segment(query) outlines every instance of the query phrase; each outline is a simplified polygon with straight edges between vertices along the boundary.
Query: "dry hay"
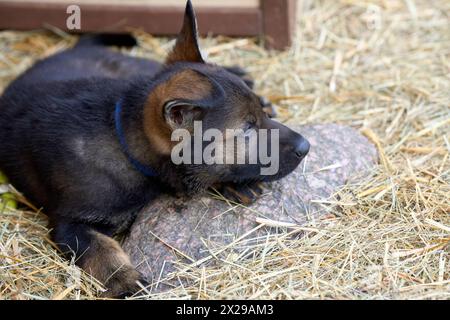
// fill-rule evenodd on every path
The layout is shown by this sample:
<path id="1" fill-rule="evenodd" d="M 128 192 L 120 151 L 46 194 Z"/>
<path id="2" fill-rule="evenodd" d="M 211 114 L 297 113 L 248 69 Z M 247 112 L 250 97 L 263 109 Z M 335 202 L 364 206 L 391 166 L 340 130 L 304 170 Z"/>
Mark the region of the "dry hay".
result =
<path id="1" fill-rule="evenodd" d="M 251 39 L 208 38 L 202 41 L 211 61 L 227 65 L 238 64 L 246 67 L 256 79 L 258 91 L 280 105 L 281 118 L 288 122 L 302 123 L 337 122 L 358 128 L 375 143 L 380 153 L 380 164 L 371 174 L 343 187 L 330 201 L 331 214 L 321 221 L 310 221 L 308 226 L 287 228 L 284 234 L 267 236 L 263 245 L 251 246 L 252 232 L 238 239 L 232 245 L 222 249 L 227 257 L 218 263 L 195 263 L 191 265 L 179 265 L 179 271 L 171 277 L 191 280 L 191 286 L 180 285 L 163 294 L 142 293 L 141 298 L 265 298 L 288 299 L 318 298 L 347 299 L 448 299 L 450 295 L 450 160 L 450 3 L 446 1 L 393 0 L 389 1 L 301 1 L 298 40 L 292 50 L 280 53 L 266 52 Z M 58 256 L 47 235 L 45 216 L 32 210 L 26 211 L 5 209 L 0 216 L 0 298 L 5 299 L 57 299 L 92 298 L 100 288 L 98 283 Z M 4 31 L 0 33 L 0 83 L 2 88 L 37 59 L 69 46 L 76 39 L 60 33 L 30 32 L 24 33 Z M 155 38 L 137 31 L 141 47 L 131 50 L 131 54 L 162 59 L 170 44 L 167 40 Z M 232 251 L 234 247 L 246 248 L 241 255 Z M 260 221 L 262 227 L 270 222 Z"/>

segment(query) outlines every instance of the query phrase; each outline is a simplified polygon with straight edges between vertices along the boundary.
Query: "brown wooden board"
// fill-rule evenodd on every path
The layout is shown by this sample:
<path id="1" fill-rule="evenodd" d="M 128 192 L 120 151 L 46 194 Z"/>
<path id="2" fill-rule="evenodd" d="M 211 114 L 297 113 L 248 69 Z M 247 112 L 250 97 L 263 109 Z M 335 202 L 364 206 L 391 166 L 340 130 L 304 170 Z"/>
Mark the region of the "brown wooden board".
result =
<path id="1" fill-rule="evenodd" d="M 296 0 L 263 0 L 261 1 L 263 17 L 263 31 L 264 39 L 266 42 L 266 46 L 278 49 L 284 49 L 292 44 L 292 40 L 294 36 L 295 26 L 295 21 L 297 5 Z"/>
<path id="2" fill-rule="evenodd" d="M 0 5 L 0 29 L 30 30 L 51 26 L 69 32 L 126 32 L 133 28 L 141 29 L 154 35 L 173 35 L 177 33 L 181 26 L 184 8 L 176 6 L 151 6 L 138 4 L 128 5 L 124 1 L 121 5 L 116 4 L 106 5 L 93 2 L 79 4 L 81 11 L 81 30 L 68 30 L 66 26 L 66 19 L 70 16 L 66 12 L 68 6 L 67 2 L 50 1 L 46 2 L 1 0 Z M 296 0 L 261 0 L 261 7 L 195 7 L 198 18 L 199 30 L 201 34 L 222 34 L 232 36 L 264 36 L 269 47 L 282 50 L 292 42 L 294 9 Z"/>

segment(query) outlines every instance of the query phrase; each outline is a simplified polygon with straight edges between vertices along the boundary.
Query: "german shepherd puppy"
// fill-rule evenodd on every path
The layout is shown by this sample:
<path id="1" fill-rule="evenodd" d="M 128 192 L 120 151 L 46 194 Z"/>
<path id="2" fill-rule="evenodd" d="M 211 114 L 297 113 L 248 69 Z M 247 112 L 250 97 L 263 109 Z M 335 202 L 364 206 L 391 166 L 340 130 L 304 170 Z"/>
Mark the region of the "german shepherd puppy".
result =
<path id="1" fill-rule="evenodd" d="M 112 237 L 128 228 L 141 208 L 163 192 L 194 193 L 212 186 L 221 186 L 238 200 L 249 203 L 258 191 L 252 183 L 279 179 L 294 170 L 308 152 L 309 144 L 302 136 L 268 117 L 263 110 L 261 100 L 241 78 L 246 74 L 235 68 L 228 69 L 204 62 L 198 44 L 196 18 L 191 4 L 188 0 L 182 29 L 165 63 L 161 65 L 153 61 L 129 57 L 103 47 L 112 39 L 117 44 L 130 44 L 130 38 L 98 37 L 83 38 L 74 48 L 40 61 L 13 82 L 5 91 L 0 100 L 0 169 L 8 175 L 12 184 L 34 203 L 43 207 L 49 218 L 52 238 L 64 255 L 75 258 L 76 264 L 106 285 L 108 297 L 121 297 L 137 292 L 141 278 L 120 246 Z M 174 164 L 171 160 L 171 150 L 176 142 L 171 141 L 171 134 L 176 129 L 183 128 L 191 131 L 196 120 L 201 120 L 203 129 L 215 128 L 224 133 L 227 128 L 256 129 L 279 129 L 280 170 L 274 175 L 263 177 L 260 173 L 261 164 Z"/>

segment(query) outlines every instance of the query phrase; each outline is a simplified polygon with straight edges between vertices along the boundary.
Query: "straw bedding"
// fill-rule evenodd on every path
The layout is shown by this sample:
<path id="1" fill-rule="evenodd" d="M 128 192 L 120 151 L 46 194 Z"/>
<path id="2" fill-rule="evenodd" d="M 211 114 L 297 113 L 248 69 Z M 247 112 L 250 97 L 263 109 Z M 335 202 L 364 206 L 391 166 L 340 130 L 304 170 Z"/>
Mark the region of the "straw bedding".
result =
<path id="1" fill-rule="evenodd" d="M 288 123 L 304 124 L 334 122 L 349 125 L 360 130 L 376 145 L 380 155 L 379 165 L 356 183 L 345 185 L 329 201 L 331 215 L 319 221 L 310 221 L 308 225 L 289 228 L 282 234 L 267 236 L 263 245 L 253 245 L 251 233 L 236 240 L 233 246 L 246 247 L 245 257 L 233 253 L 232 247 L 223 249 L 230 254 L 218 264 L 197 263 L 192 269 L 182 265 L 175 276 L 191 279 L 189 287 L 179 286 L 161 294 L 149 294 L 144 291 L 136 298 L 160 298 L 219 299 L 242 298 L 283 299 L 450 299 L 450 289 L 450 2 L 445 0 L 427 1 L 412 0 L 396 1 L 326 0 L 320 1 L 301 1 L 297 41 L 291 50 L 279 53 L 266 51 L 252 39 L 207 38 L 201 41 L 212 62 L 227 65 L 238 64 L 247 68 L 256 79 L 257 91 L 279 105 L 280 119 Z M 93 299 L 102 288 L 99 283 L 59 256 L 48 236 L 45 216 L 19 196 L 22 205 L 17 209 L 0 206 L 0 299 Z M 36 60 L 72 45 L 76 39 L 57 30 L 30 32 L 0 32 L 0 90 Z M 131 50 L 129 54 L 162 59 L 172 43 L 166 39 L 155 38 L 136 30 L 140 46 Z"/>

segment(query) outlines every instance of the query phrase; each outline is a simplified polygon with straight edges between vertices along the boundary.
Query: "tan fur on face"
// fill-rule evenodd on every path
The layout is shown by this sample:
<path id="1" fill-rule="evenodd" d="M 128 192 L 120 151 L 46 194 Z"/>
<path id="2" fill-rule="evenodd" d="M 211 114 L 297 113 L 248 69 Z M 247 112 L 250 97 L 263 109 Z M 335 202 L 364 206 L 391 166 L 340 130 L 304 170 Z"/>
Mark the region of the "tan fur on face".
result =
<path id="1" fill-rule="evenodd" d="M 198 100 L 208 96 L 212 90 L 212 85 L 207 79 L 196 72 L 188 69 L 180 72 L 171 77 L 168 81 L 160 85 L 150 94 L 144 107 L 144 130 L 149 141 L 157 153 L 164 155 L 170 155 L 172 148 L 177 142 L 172 142 L 171 139 L 172 128 L 167 124 L 164 115 L 164 103 L 174 99 L 179 99 Z"/>

